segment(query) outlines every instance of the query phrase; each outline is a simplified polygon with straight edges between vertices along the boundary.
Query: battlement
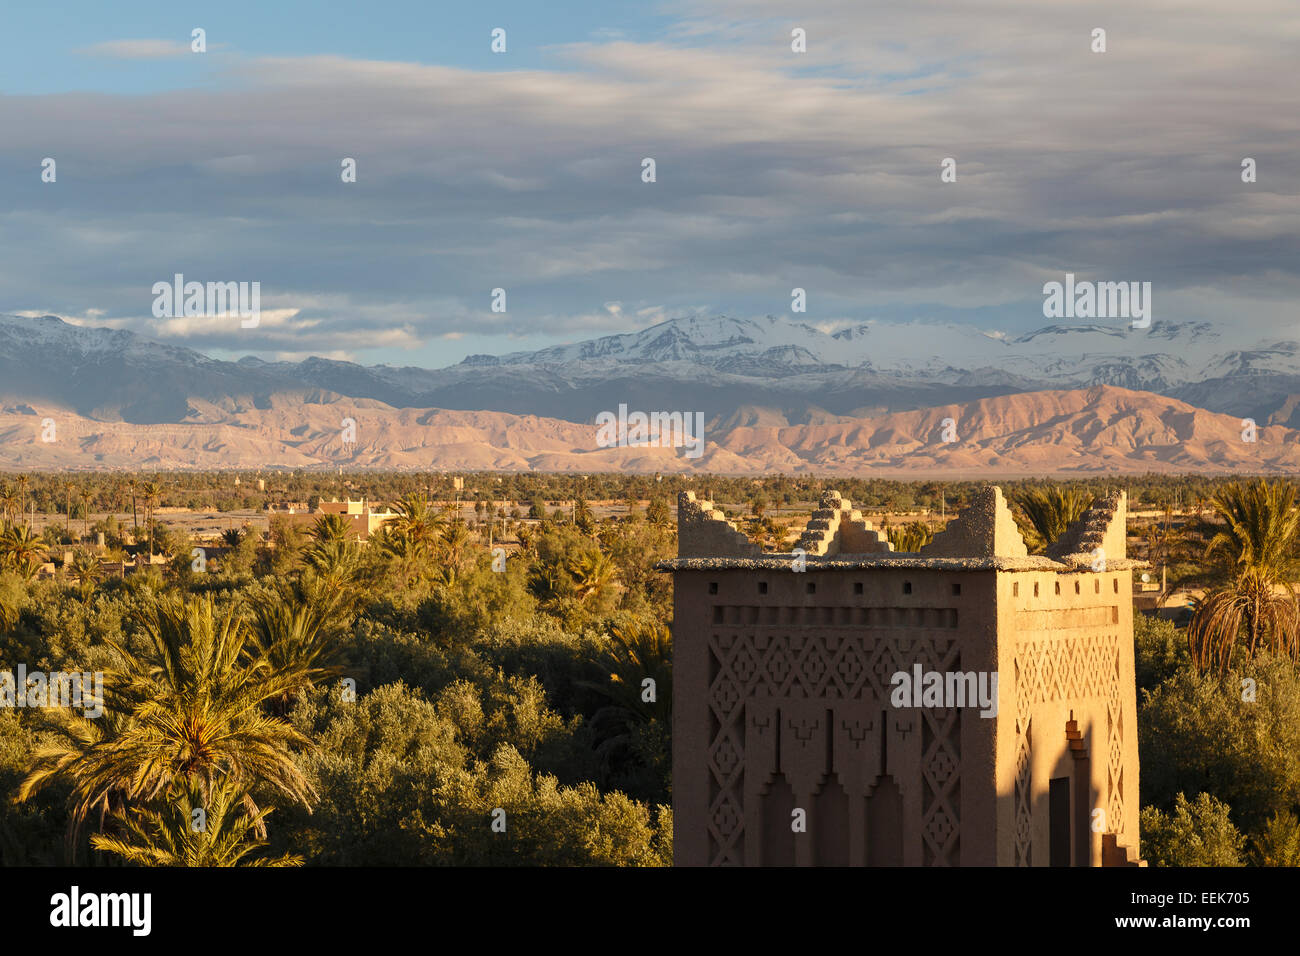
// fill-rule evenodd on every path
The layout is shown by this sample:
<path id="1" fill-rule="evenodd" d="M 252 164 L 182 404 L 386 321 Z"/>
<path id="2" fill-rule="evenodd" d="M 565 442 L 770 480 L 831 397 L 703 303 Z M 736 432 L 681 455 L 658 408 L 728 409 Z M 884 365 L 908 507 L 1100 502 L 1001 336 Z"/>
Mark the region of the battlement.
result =
<path id="1" fill-rule="evenodd" d="M 750 540 L 741 532 L 709 500 L 697 500 L 694 492 L 686 491 L 679 494 L 678 507 L 678 533 L 679 555 L 731 557 L 747 557 L 761 555 L 761 548 Z"/>
<path id="2" fill-rule="evenodd" d="M 881 553 L 894 551 L 892 544 L 854 509 L 850 500 L 842 498 L 838 491 L 828 491 L 823 494 L 818 508 L 811 517 L 797 545 L 806 555 L 821 556 L 837 554 Z"/>
<path id="3" fill-rule="evenodd" d="M 1041 554 L 1031 554 L 1001 489 L 987 485 L 918 553 L 899 553 L 839 492 L 825 492 L 791 552 L 763 552 L 713 505 L 686 492 L 679 500 L 680 557 L 658 566 L 674 573 L 673 761 L 674 855 L 679 865 L 978 866 L 1141 866 L 1132 590 L 1125 547 L 1126 499 L 1121 492 L 1100 497 Z M 805 820 L 806 831 L 791 830 L 794 814 Z"/>
<path id="4" fill-rule="evenodd" d="M 977 492 L 970 504 L 916 554 L 895 552 L 887 537 L 836 491 L 825 491 L 793 550 L 786 552 L 765 552 L 742 533 L 711 501 L 697 499 L 693 492 L 682 492 L 678 504 L 678 559 L 660 563 L 660 570 L 788 567 L 797 562 L 809 570 L 872 566 L 944 570 L 1054 571 L 1067 574 L 1098 569 L 1098 558 L 1104 554 L 1104 568 L 1114 571 L 1145 567 L 1145 562 L 1126 559 L 1126 496 L 1120 491 L 1099 498 L 1042 556 L 1030 554 L 1000 487 L 989 486 Z"/>
<path id="5" fill-rule="evenodd" d="M 928 544 L 922 548 L 921 555 L 937 557 L 1000 557 L 1021 558 L 1028 557 L 1028 550 L 999 487 L 991 486 L 980 491 L 970 505 Z"/>
<path id="6" fill-rule="evenodd" d="M 1100 558 L 1108 567 L 1112 562 L 1126 560 L 1126 530 L 1127 512 L 1126 493 L 1119 491 L 1097 498 L 1086 512 L 1045 550 L 1049 558 L 1076 567 L 1095 566 Z"/>

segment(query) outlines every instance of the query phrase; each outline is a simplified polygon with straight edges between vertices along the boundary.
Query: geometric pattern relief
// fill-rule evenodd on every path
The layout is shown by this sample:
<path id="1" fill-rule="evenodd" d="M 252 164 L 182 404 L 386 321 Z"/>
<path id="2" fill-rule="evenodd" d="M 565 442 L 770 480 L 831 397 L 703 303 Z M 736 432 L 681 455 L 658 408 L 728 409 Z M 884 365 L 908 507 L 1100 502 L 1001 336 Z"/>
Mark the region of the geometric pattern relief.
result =
<path id="1" fill-rule="evenodd" d="M 1031 709 L 1033 705 L 1052 701 L 1102 698 L 1107 701 L 1109 751 L 1108 755 L 1107 830 L 1123 819 L 1122 761 L 1124 728 L 1121 721 L 1119 672 L 1120 660 L 1118 634 L 1029 640 L 1017 643 L 1014 657 L 1017 741 L 1014 798 L 1015 830 L 1015 865 L 1032 866 L 1031 815 L 1031 756 L 1032 752 Z"/>
<path id="2" fill-rule="evenodd" d="M 922 790 L 922 814 L 923 864 L 944 866 L 957 865 L 958 820 L 960 776 L 958 772 L 960 757 L 959 710 L 955 708 L 922 708 L 923 740 L 925 747 L 922 768 L 924 783 Z M 939 670 L 960 669 L 955 662 L 951 667 L 940 667 Z"/>
<path id="3" fill-rule="evenodd" d="M 958 643 L 953 637 L 905 634 L 821 633 L 803 628 L 792 634 L 774 634 L 724 628 L 709 638 L 711 684 L 708 698 L 714 729 L 708 750 L 710 865 L 740 865 L 744 863 L 746 716 L 746 702 L 760 698 L 775 702 L 824 701 L 833 712 L 837 701 L 872 701 L 881 704 L 885 715 L 900 713 L 888 706 L 892 674 L 919 661 L 925 670 L 959 670 Z M 923 858 L 928 865 L 956 865 L 960 831 L 960 726 L 958 709 L 921 708 L 921 772 L 919 800 Z M 774 767 L 749 768 L 758 775 L 774 772 Z"/>
<path id="4" fill-rule="evenodd" d="M 1124 731 L 1120 698 L 1119 662 L 1116 658 L 1114 677 L 1107 700 L 1108 731 L 1110 744 L 1107 765 L 1107 829 L 1119 834 L 1122 842 L 1125 835 L 1123 761 L 1123 748 L 1122 743 Z"/>

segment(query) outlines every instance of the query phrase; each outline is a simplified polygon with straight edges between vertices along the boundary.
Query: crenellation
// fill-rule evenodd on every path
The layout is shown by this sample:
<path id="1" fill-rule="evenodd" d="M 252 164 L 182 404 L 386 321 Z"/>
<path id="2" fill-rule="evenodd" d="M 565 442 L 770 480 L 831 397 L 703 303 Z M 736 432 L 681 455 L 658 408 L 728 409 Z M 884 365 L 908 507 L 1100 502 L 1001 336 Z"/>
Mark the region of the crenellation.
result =
<path id="1" fill-rule="evenodd" d="M 739 531 L 711 501 L 697 500 L 694 492 L 686 491 L 679 494 L 678 509 L 678 537 L 679 557 L 700 556 L 745 557 L 761 555 L 761 548 Z"/>
<path id="2" fill-rule="evenodd" d="M 1127 498 L 1125 492 L 1119 490 L 1097 498 L 1083 515 L 1046 549 L 1046 554 L 1053 559 L 1072 566 L 1092 566 L 1102 559 L 1108 564 L 1126 559 Z"/>
<path id="3" fill-rule="evenodd" d="M 950 556 L 1028 557 L 1028 550 L 999 487 L 991 486 L 978 493 L 970 505 L 928 544 L 921 549 L 921 555 Z"/>
<path id="4" fill-rule="evenodd" d="M 843 498 L 838 492 L 829 491 L 823 494 L 817 509 L 810 518 L 796 546 L 809 556 L 825 556 L 841 554 L 860 554 L 892 551 L 893 547 L 883 535 L 871 528 L 871 524 L 863 519 L 860 511 L 854 510 L 851 501 Z"/>
<path id="5" fill-rule="evenodd" d="M 840 495 L 824 495 L 801 540 L 807 560 L 795 563 L 789 554 L 703 554 L 698 528 L 728 529 L 709 503 L 695 503 L 681 526 L 695 536 L 664 569 L 675 572 L 673 777 L 675 860 L 681 865 L 1143 865 L 1138 858 L 1138 784 L 1131 596 L 1123 551 L 1103 569 L 1028 553 L 999 489 L 987 488 L 921 554 L 896 554 Z M 1111 496 L 1095 505 L 1061 542 L 1110 548 L 1123 520 L 1123 499 Z M 978 687 L 993 695 L 978 708 L 893 693 L 901 675 L 918 682 L 936 674 L 948 688 Z M 790 838 L 794 809 L 805 810 L 807 834 Z M 1098 807 L 1105 814 L 1100 832 L 1091 827 Z"/>

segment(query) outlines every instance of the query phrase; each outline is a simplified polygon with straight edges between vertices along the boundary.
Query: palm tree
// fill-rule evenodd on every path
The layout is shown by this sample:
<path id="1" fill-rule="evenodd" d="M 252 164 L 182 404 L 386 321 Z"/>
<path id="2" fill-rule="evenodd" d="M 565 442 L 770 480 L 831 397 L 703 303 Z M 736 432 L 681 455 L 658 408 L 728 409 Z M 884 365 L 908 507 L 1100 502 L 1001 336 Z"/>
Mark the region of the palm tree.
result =
<path id="1" fill-rule="evenodd" d="M 469 533 L 461 522 L 455 522 L 443 527 L 440 538 L 440 552 L 444 577 L 448 584 L 454 584 L 464 564 L 466 550 L 469 543 Z"/>
<path id="2" fill-rule="evenodd" d="M 598 599 L 613 582 L 615 571 L 614 563 L 605 553 L 592 549 L 573 556 L 566 562 L 566 569 L 573 580 L 574 594 L 579 603 L 585 604 L 594 598 Z"/>
<path id="3" fill-rule="evenodd" d="M 266 846 L 266 841 L 258 836 L 265 831 L 265 820 L 272 808 L 249 812 L 247 797 L 223 781 L 205 795 L 196 785 L 177 789 L 159 810 L 143 808 L 128 813 L 123 821 L 125 833 L 121 836 L 92 835 L 91 848 L 119 856 L 128 862 L 147 866 L 236 867 L 250 854 Z M 301 856 L 283 855 L 252 859 L 242 865 L 278 867 L 303 865 Z"/>
<path id="4" fill-rule="evenodd" d="M 90 532 L 90 503 L 93 497 L 92 492 L 88 489 L 83 489 L 78 493 L 83 505 L 84 533 L 85 538 L 89 538 Z"/>
<path id="5" fill-rule="evenodd" d="M 574 500 L 573 513 L 573 523 L 585 534 L 591 534 L 596 525 L 594 516 L 587 501 L 581 495 L 577 495 Z"/>
<path id="6" fill-rule="evenodd" d="M 520 523 L 515 532 L 519 547 L 519 553 L 523 555 L 529 554 L 533 549 L 535 544 L 534 539 L 535 532 L 533 527 Z"/>
<path id="7" fill-rule="evenodd" d="M 665 726 L 671 723 L 672 703 L 672 638 L 669 629 L 660 623 L 639 621 L 632 625 L 620 624 L 612 628 L 610 649 L 602 662 L 609 672 L 608 682 L 578 682 L 580 686 L 594 690 L 610 702 L 592 715 L 592 726 L 603 740 L 596 750 L 608 765 L 613 752 L 629 745 L 634 727 L 658 721 Z"/>
<path id="8" fill-rule="evenodd" d="M 1031 489 L 1018 496 L 1016 501 L 1032 529 L 1041 540 L 1044 547 L 1056 541 L 1091 506 L 1092 498 L 1083 490 L 1053 485 L 1048 487 Z"/>
<path id="9" fill-rule="evenodd" d="M 426 547 L 392 528 L 386 526 L 380 528 L 369 540 L 369 546 L 388 559 L 399 572 L 408 589 L 415 587 L 425 575 L 429 553 Z"/>
<path id="10" fill-rule="evenodd" d="M 611 670 L 609 686 L 603 693 L 641 719 L 670 719 L 672 698 L 671 666 L 672 662 L 672 636 L 668 628 L 661 623 L 639 621 L 632 625 L 618 623 L 611 628 L 612 644 L 607 662 Z M 645 678 L 654 679 L 655 701 L 646 701 Z"/>
<path id="11" fill-rule="evenodd" d="M 312 541 L 301 553 L 303 562 L 319 574 L 338 583 L 350 582 L 359 572 L 360 554 L 355 533 L 347 519 L 340 514 L 325 514 L 318 517 L 310 531 Z"/>
<path id="12" fill-rule="evenodd" d="M 20 474 L 15 478 L 19 487 L 20 511 L 20 515 L 25 523 L 26 519 L 26 489 L 30 479 L 27 474 Z"/>
<path id="13" fill-rule="evenodd" d="M 427 549 L 432 546 L 436 539 L 442 523 L 429 502 L 423 495 L 413 494 L 404 497 L 393 506 L 398 517 L 389 523 L 395 532 L 422 548 Z"/>
<path id="14" fill-rule="evenodd" d="M 1295 487 L 1288 482 L 1257 479 L 1245 484 L 1234 482 L 1221 487 L 1211 498 L 1212 507 L 1226 525 L 1211 541 L 1205 554 L 1226 553 L 1236 571 L 1230 580 L 1209 591 L 1196 607 L 1187 632 L 1192 661 L 1203 671 L 1215 669 L 1226 673 L 1238 644 L 1244 644 L 1247 655 L 1254 656 L 1262 647 L 1300 662 L 1300 614 L 1294 590 L 1286 579 L 1300 523 Z"/>
<path id="15" fill-rule="evenodd" d="M 1209 592 L 1196 605 L 1188 630 L 1188 638 L 1192 659 L 1203 672 L 1215 669 L 1226 673 L 1238 643 L 1244 643 L 1248 656 L 1254 656 L 1262 647 L 1300 662 L 1300 616 L 1297 612 L 1295 595 L 1289 584 L 1284 585 L 1284 593 L 1278 594 L 1276 581 L 1254 570 L 1243 570 L 1233 580 Z"/>
<path id="16" fill-rule="evenodd" d="M 162 489 L 157 483 L 150 481 L 145 484 L 141 490 L 145 498 L 146 508 L 146 522 L 149 538 L 149 557 L 152 562 L 154 544 L 154 525 L 153 521 L 154 509 L 162 493 Z"/>
<path id="17" fill-rule="evenodd" d="M 127 482 L 130 489 L 132 502 L 133 524 L 133 531 L 138 544 L 138 524 L 137 493 L 138 483 L 136 478 L 132 477 Z"/>
<path id="18" fill-rule="evenodd" d="M 25 525 L 7 524 L 0 533 L 0 568 L 12 569 L 30 580 L 39 571 L 40 561 L 45 549 L 39 538 Z"/>
<path id="19" fill-rule="evenodd" d="M 920 521 L 915 521 L 887 529 L 887 539 L 894 547 L 895 551 L 905 553 L 917 553 L 934 538 L 934 532 L 927 523 Z"/>
<path id="20" fill-rule="evenodd" d="M 17 511 L 19 499 L 17 494 L 11 486 L 7 484 L 0 488 L 0 507 L 3 511 L 3 522 L 8 523 L 13 522 L 15 512 Z"/>
<path id="21" fill-rule="evenodd" d="M 341 672 L 331 662 L 337 651 L 337 637 L 345 627 L 349 593 L 332 581 L 305 574 L 295 583 L 281 583 L 277 589 L 252 600 L 250 627 L 255 654 L 275 673 L 294 676 L 299 683 L 278 702 L 280 712 L 286 712 L 289 704 L 301 690 L 314 685 L 318 680 Z"/>
<path id="22" fill-rule="evenodd" d="M 344 515 L 330 513 L 318 517 L 309 533 L 316 542 L 342 542 L 349 541 L 353 536 L 350 524 Z"/>
<path id="23" fill-rule="evenodd" d="M 119 667 L 105 670 L 103 713 L 94 720 L 66 710 L 48 709 L 44 712 L 62 736 L 35 751 L 32 768 L 19 789 L 18 800 L 25 800 L 58 779 L 70 784 L 69 848 L 90 814 L 119 815 L 129 806 L 160 798 L 181 788 L 196 787 L 207 801 L 218 786 L 227 785 L 240 791 L 249 814 L 256 819 L 258 810 L 249 793 L 258 784 L 309 806 L 316 793 L 293 760 L 293 748 L 311 746 L 311 742 L 286 721 L 266 713 L 263 707 L 297 690 L 302 684 L 301 672 L 276 670 L 260 654 L 248 652 L 248 631 L 233 607 L 218 617 L 210 595 L 185 602 L 176 597 L 156 598 L 139 616 L 148 648 L 142 653 L 113 641 L 106 641 L 121 663 Z"/>
<path id="24" fill-rule="evenodd" d="M 1211 507 L 1225 523 L 1225 528 L 1212 539 L 1207 549 L 1207 556 L 1224 550 L 1235 565 L 1255 569 L 1279 581 L 1290 568 L 1292 551 L 1300 525 L 1300 512 L 1297 508 L 1297 495 L 1295 486 L 1285 481 L 1267 482 L 1262 478 L 1244 484 L 1235 482 L 1224 485 L 1211 496 Z"/>
<path id="25" fill-rule="evenodd" d="M 559 612 L 573 595 L 573 582 L 565 567 L 562 558 L 552 556 L 539 559 L 530 567 L 527 579 L 527 588 L 545 610 L 555 613 Z"/>
<path id="26" fill-rule="evenodd" d="M 301 553 L 303 563 L 321 577 L 331 580 L 338 586 L 349 584 L 355 580 L 361 571 L 360 552 L 355 541 L 325 541 L 310 543 Z"/>
<path id="27" fill-rule="evenodd" d="M 93 595 L 96 586 L 102 575 L 102 568 L 99 558 L 94 554 L 84 549 L 79 549 L 73 554 L 72 569 L 78 579 L 78 589 L 84 603 Z"/>

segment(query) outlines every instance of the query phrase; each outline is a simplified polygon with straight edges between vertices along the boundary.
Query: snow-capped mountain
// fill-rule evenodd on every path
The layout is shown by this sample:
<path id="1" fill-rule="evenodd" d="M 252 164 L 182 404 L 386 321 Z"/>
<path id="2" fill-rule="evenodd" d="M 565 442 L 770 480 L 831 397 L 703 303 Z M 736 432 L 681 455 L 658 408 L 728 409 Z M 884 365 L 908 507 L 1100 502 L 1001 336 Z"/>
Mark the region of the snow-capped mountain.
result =
<path id="1" fill-rule="evenodd" d="M 1014 338 L 955 323 L 898 323 L 868 322 L 828 333 L 806 324 L 772 317 L 756 320 L 722 317 L 674 319 L 644 330 L 536 351 L 499 356 L 471 356 L 463 364 L 478 367 L 582 367 L 583 363 L 644 366 L 678 361 L 744 373 L 862 370 L 948 382 L 985 368 L 1037 382 L 1080 382 L 1080 361 L 1099 373 L 1095 385 L 1111 374 L 1133 383 L 1174 385 L 1202 379 L 1213 363 L 1232 364 L 1237 353 L 1226 353 L 1219 332 L 1209 324 L 1154 323 L 1150 330 L 1137 330 L 1121 325 L 1053 325 Z M 1257 365 L 1278 346 L 1261 346 L 1253 356 Z"/>
<path id="2" fill-rule="evenodd" d="M 1216 412 L 1300 425 L 1300 373 L 1300 346 L 1290 341 L 1255 341 L 1206 323 L 1153 322 L 1148 330 L 1105 324 L 1054 325 L 1014 337 L 957 324 L 868 322 L 828 332 L 805 323 L 772 317 L 753 320 L 719 316 L 672 319 L 645 329 L 534 351 L 495 356 L 475 355 L 444 369 L 363 365 L 317 358 L 299 362 L 217 361 L 189 349 L 157 343 L 129 332 L 72 325 L 56 317 L 0 316 L 0 403 L 49 403 L 97 420 L 144 424 L 194 422 L 247 408 L 269 408 L 275 394 L 320 392 L 379 401 L 394 407 L 500 411 L 589 423 L 599 411 L 618 407 L 703 411 L 710 420 L 729 421 L 739 409 L 763 409 L 790 424 L 820 423 L 842 416 L 899 412 L 1033 391 L 1109 385 L 1167 395 Z"/>

